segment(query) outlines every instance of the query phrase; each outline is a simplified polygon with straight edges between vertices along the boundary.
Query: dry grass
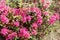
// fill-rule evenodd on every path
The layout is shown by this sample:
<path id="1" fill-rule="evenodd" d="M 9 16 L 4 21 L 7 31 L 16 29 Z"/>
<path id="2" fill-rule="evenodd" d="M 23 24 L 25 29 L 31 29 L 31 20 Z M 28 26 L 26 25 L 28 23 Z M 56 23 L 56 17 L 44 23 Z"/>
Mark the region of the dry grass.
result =
<path id="1" fill-rule="evenodd" d="M 51 30 L 50 34 L 45 36 L 44 35 L 44 40 L 60 40 L 60 22 L 59 21 L 55 23 L 55 28 L 54 26 L 53 30 Z"/>

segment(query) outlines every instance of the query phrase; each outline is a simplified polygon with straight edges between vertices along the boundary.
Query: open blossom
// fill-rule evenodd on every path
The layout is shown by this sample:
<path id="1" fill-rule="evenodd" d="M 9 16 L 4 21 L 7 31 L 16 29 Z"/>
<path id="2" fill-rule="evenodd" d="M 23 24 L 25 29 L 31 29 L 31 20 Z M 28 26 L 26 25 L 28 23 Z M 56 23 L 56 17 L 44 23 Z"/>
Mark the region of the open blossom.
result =
<path id="1" fill-rule="evenodd" d="M 33 11 L 31 12 L 36 12 L 36 16 L 40 16 L 41 14 L 41 10 L 39 8 L 35 7 L 30 9 Z"/>
<path id="2" fill-rule="evenodd" d="M 20 12 L 20 14 L 22 17 L 26 16 L 25 12 Z"/>
<path id="3" fill-rule="evenodd" d="M 21 28 L 20 30 L 19 37 L 30 38 L 30 34 L 29 33 L 25 28 Z"/>
<path id="4" fill-rule="evenodd" d="M 14 23 L 15 26 L 19 26 L 19 22 L 17 21 L 15 22 Z"/>
<path id="5" fill-rule="evenodd" d="M 6 12 L 11 8 L 9 6 L 3 5 L 5 6 L 0 6 L 0 11 L 4 12 L 5 10 Z"/>
<path id="6" fill-rule="evenodd" d="M 59 18 L 59 14 L 58 13 L 54 13 L 54 15 L 56 18 L 57 21 Z"/>
<path id="7" fill-rule="evenodd" d="M 2 23 L 8 23 L 9 21 L 9 20 L 5 15 L 1 15 L 0 20 L 1 18 Z"/>
<path id="8" fill-rule="evenodd" d="M 32 28 L 36 28 L 34 29 L 38 28 L 38 27 L 37 23 L 32 23 Z"/>
<path id="9" fill-rule="evenodd" d="M 31 17 L 29 14 L 27 17 L 28 22 L 29 21 L 30 22 L 32 18 Z"/>
<path id="10" fill-rule="evenodd" d="M 1 14 L 7 16 L 8 16 L 8 11 L 6 11 Z"/>
<path id="11" fill-rule="evenodd" d="M 23 17 L 27 16 L 26 15 L 26 14 L 23 10 L 23 8 L 20 8 L 20 15 Z"/>
<path id="12" fill-rule="evenodd" d="M 42 11 L 38 10 L 37 9 L 36 14 L 37 17 L 41 16 L 41 12 Z"/>
<path id="13" fill-rule="evenodd" d="M 44 36 L 44 33 L 42 32 L 40 32 L 40 36 Z"/>
<path id="14" fill-rule="evenodd" d="M 54 15 L 50 17 L 49 24 L 53 24 L 56 20 L 56 17 Z"/>
<path id="15" fill-rule="evenodd" d="M 42 17 L 41 16 L 37 18 L 37 24 L 40 25 L 42 24 Z"/>
<path id="16" fill-rule="evenodd" d="M 5 35 L 8 34 L 8 29 L 6 28 L 2 28 L 1 30 L 1 34 Z"/>
<path id="17" fill-rule="evenodd" d="M 38 8 L 36 8 L 36 16 L 41 16 L 41 10 Z"/>
<path id="18" fill-rule="evenodd" d="M 41 0 L 41 4 L 44 4 L 45 2 L 45 0 Z"/>
<path id="19" fill-rule="evenodd" d="M 9 40 L 15 37 L 17 34 L 18 33 L 14 32 L 10 34 L 6 37 L 6 40 Z"/>
<path id="20" fill-rule="evenodd" d="M 24 36 L 26 38 L 30 38 L 30 35 L 28 31 L 24 31 L 23 37 Z"/>
<path id="21" fill-rule="evenodd" d="M 59 19 L 59 15 L 56 13 L 54 13 L 54 15 L 50 17 L 49 24 L 53 24 L 55 21 Z"/>
<path id="22" fill-rule="evenodd" d="M 10 26 L 13 26 L 14 23 L 12 22 L 10 22 Z"/>
<path id="23" fill-rule="evenodd" d="M 22 17 L 21 21 L 24 23 L 28 20 L 27 19 L 26 17 Z"/>
<path id="24" fill-rule="evenodd" d="M 6 4 L 5 0 L 1 0 L 0 5 L 4 5 L 3 6 Z"/>
<path id="25" fill-rule="evenodd" d="M 36 8 L 37 10 L 36 6 L 35 8 L 31 8 L 32 13 L 33 12 L 36 12 Z"/>
<path id="26" fill-rule="evenodd" d="M 18 12 L 21 10 L 17 9 L 14 9 L 11 11 L 15 11 L 14 15 L 16 16 L 21 14 Z"/>
<path id="27" fill-rule="evenodd" d="M 46 11 L 42 13 L 46 16 L 47 14 L 48 16 L 48 11 Z"/>
<path id="28" fill-rule="evenodd" d="M 44 9 L 48 8 L 50 6 L 46 4 L 46 5 L 43 6 Z"/>
<path id="29" fill-rule="evenodd" d="M 32 32 L 32 35 L 36 35 L 37 33 L 36 29 L 35 31 L 34 29 Z"/>

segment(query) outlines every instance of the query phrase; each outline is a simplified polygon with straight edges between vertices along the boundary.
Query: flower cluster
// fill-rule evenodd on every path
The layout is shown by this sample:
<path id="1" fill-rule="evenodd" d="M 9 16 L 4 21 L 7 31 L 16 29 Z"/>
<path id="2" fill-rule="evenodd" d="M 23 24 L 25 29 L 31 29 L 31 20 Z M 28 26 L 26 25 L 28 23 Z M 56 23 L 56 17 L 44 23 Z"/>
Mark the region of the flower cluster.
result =
<path id="1" fill-rule="evenodd" d="M 13 40 L 13 39 L 16 39 L 17 40 L 15 37 L 18 37 L 18 39 L 29 39 L 32 38 L 33 36 L 40 35 L 41 36 L 41 33 L 44 34 L 41 30 L 43 30 L 42 28 L 41 30 L 38 29 L 41 28 L 41 26 L 43 27 L 42 25 L 48 24 L 47 25 L 51 25 L 54 24 L 55 21 L 59 19 L 59 16 L 58 13 L 55 12 L 53 15 L 48 18 L 48 19 L 45 19 L 47 17 L 49 16 L 49 11 L 43 11 L 40 8 L 37 7 L 28 7 L 28 8 L 12 8 L 4 4 L 6 4 L 5 1 L 3 0 L 0 2 L 0 24 L 1 24 L 0 26 L 3 27 L 0 30 L 2 31 L 0 31 L 0 34 L 4 35 L 6 39 L 6 40 Z M 45 5 L 44 8 L 47 8 L 47 7 L 45 7 L 46 5 L 48 5 L 48 3 Z M 44 3 L 44 0 L 42 0 L 42 4 Z M 1 5 L 1 4 L 3 4 Z M 44 19 L 45 19 L 45 20 Z M 45 24 L 44 23 L 45 23 Z"/>

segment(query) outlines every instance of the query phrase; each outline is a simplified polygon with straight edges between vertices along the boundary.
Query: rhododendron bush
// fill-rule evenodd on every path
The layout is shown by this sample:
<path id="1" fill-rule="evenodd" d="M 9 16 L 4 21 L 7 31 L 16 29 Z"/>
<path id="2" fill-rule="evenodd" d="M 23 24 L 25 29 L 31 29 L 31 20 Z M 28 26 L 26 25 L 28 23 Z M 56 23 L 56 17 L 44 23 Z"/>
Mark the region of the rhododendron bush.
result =
<path id="1" fill-rule="evenodd" d="M 49 1 L 41 0 L 38 2 L 40 3 L 34 4 L 33 3 L 29 5 L 31 6 L 26 8 L 26 6 L 25 8 L 23 4 L 22 6 L 22 3 L 16 0 L 14 1 L 12 0 L 9 4 L 9 1 L 7 0 L 1 0 L 0 3 L 0 35 L 2 35 L 5 39 L 6 40 L 36 40 L 34 39 L 35 37 L 36 39 L 37 40 L 41 40 L 39 39 L 41 38 L 45 35 L 49 33 L 51 29 L 49 29 L 55 26 L 53 26 L 56 21 L 59 20 L 59 14 L 58 13 L 54 11 L 50 11 L 49 8 L 51 4 Z"/>

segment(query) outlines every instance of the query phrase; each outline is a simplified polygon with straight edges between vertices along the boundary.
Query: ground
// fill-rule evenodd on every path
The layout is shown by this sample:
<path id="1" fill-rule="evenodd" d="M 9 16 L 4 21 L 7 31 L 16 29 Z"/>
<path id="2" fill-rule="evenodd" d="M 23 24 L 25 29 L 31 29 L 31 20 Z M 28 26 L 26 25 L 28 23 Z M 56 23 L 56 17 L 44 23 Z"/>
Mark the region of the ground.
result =
<path id="1" fill-rule="evenodd" d="M 54 25 L 57 26 L 52 29 L 54 30 L 51 30 L 50 34 L 45 36 L 44 35 L 44 40 L 60 40 L 60 22 L 58 22 Z"/>

